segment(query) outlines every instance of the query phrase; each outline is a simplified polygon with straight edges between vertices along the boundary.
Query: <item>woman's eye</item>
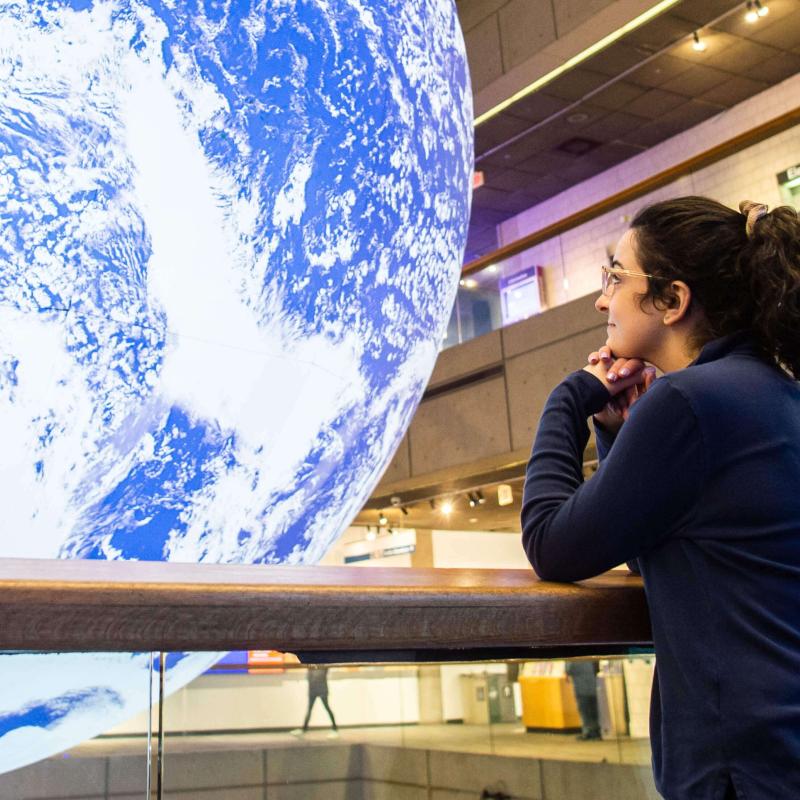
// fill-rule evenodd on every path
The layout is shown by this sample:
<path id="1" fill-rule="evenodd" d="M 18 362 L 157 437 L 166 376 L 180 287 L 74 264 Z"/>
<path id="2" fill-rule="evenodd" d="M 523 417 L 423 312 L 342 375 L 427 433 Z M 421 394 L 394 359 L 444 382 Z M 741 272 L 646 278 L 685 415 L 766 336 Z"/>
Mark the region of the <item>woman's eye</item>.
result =
<path id="1" fill-rule="evenodd" d="M 618 275 L 613 273 L 611 275 L 612 282 L 616 285 L 620 283 L 622 278 Z"/>

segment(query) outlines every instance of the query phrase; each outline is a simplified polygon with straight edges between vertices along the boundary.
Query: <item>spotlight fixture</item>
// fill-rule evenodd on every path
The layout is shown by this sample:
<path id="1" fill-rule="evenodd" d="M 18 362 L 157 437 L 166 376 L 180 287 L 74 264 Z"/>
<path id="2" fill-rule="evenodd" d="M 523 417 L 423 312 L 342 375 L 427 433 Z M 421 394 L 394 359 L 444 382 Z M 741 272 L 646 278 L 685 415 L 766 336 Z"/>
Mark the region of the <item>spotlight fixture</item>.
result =
<path id="1" fill-rule="evenodd" d="M 375 540 L 377 535 L 375 531 L 370 527 L 368 525 L 365 537 L 367 541 L 373 541 Z"/>
<path id="2" fill-rule="evenodd" d="M 475 494 L 478 500 L 478 503 L 481 505 L 485 504 L 486 500 L 481 490 L 477 490 Z"/>
<path id="3" fill-rule="evenodd" d="M 441 508 L 441 512 L 446 515 L 452 514 L 453 508 L 453 504 L 451 500 L 447 500 L 442 503 Z"/>
<path id="4" fill-rule="evenodd" d="M 381 511 L 379 515 L 378 521 L 379 525 L 384 526 L 388 523 L 388 519 L 385 514 Z"/>
<path id="5" fill-rule="evenodd" d="M 745 15 L 745 19 L 748 23 L 753 24 L 757 22 L 760 17 L 766 16 L 769 12 L 768 6 L 760 0 L 748 0 L 747 5 L 747 10 Z"/>
<path id="6" fill-rule="evenodd" d="M 437 506 L 436 501 L 435 499 L 430 499 L 429 502 L 430 507 L 432 510 L 436 510 Z"/>
<path id="7" fill-rule="evenodd" d="M 692 46 L 695 51 L 699 52 L 703 52 L 707 49 L 707 45 L 705 41 L 700 38 L 698 32 L 694 30 L 693 35 L 693 41 Z"/>
<path id="8" fill-rule="evenodd" d="M 400 506 L 400 510 L 404 516 L 408 516 L 409 513 L 408 509 L 404 506 Z"/>
<path id="9" fill-rule="evenodd" d="M 478 504 L 479 501 L 477 495 L 473 492 L 469 492 L 467 495 L 470 508 L 475 508 Z"/>

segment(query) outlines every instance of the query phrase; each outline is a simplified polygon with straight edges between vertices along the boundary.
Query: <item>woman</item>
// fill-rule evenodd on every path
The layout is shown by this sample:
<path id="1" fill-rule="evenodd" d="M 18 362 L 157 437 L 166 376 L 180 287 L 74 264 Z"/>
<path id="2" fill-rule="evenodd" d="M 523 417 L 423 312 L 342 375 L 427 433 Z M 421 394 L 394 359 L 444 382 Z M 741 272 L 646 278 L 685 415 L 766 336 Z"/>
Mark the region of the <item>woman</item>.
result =
<path id="1" fill-rule="evenodd" d="M 527 472 L 522 513 L 523 542 L 534 569 L 544 580 L 573 581 L 588 578 L 626 561 L 636 560 L 647 592 L 658 664 L 651 709 L 651 732 L 656 786 L 667 800 L 768 800 L 800 798 L 800 387 L 800 225 L 795 210 L 742 203 L 741 214 L 705 197 L 686 197 L 655 204 L 639 213 L 618 245 L 612 266 L 603 268 L 603 291 L 595 306 L 608 316 L 608 339 L 585 368 L 568 376 L 551 394 L 542 417 Z M 583 484 L 581 464 L 589 433 L 586 419 L 594 415 L 601 464 L 593 479 Z M 655 381 L 653 366 L 665 373 Z"/>

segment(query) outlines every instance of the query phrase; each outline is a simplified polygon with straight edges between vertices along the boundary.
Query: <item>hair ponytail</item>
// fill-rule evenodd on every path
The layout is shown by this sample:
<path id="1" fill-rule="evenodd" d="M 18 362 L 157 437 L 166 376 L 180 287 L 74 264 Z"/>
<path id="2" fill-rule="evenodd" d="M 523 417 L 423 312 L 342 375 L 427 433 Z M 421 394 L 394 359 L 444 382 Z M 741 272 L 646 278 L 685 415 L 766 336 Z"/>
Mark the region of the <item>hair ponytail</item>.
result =
<path id="1" fill-rule="evenodd" d="M 788 370 L 796 379 L 800 379 L 800 221 L 794 209 L 786 205 L 767 213 L 765 207 L 743 202 L 742 214 L 708 198 L 689 196 L 657 203 L 640 211 L 630 225 L 634 232 L 634 246 L 644 271 L 659 277 L 648 279 L 648 290 L 643 299 L 649 299 L 658 307 L 668 307 L 670 299 L 669 282 L 680 279 L 690 286 L 694 298 L 704 312 L 705 324 L 696 333 L 696 344 L 701 346 L 712 339 L 744 330 L 749 331 L 765 355 Z"/>
<path id="2" fill-rule="evenodd" d="M 752 327 L 753 334 L 762 347 L 790 372 L 796 379 L 800 379 L 800 222 L 796 211 L 788 206 L 782 206 L 763 216 L 755 225 L 743 258 L 742 267 L 748 271 L 754 308 Z"/>

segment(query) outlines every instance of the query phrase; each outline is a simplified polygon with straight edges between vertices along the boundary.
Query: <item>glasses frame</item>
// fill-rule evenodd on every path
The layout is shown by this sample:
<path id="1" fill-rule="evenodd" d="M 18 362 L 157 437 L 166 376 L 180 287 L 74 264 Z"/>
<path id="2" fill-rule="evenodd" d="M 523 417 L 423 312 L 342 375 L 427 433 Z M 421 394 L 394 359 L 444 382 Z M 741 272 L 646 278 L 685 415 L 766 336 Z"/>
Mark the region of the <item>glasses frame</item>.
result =
<path id="1" fill-rule="evenodd" d="M 623 274 L 636 277 L 643 277 L 657 279 L 660 277 L 650 274 L 628 270 L 621 267 L 612 267 L 605 264 L 601 266 L 601 292 L 603 296 L 609 298 L 613 295 L 615 284 L 611 284 L 609 280 L 610 276 L 617 274 Z"/>

